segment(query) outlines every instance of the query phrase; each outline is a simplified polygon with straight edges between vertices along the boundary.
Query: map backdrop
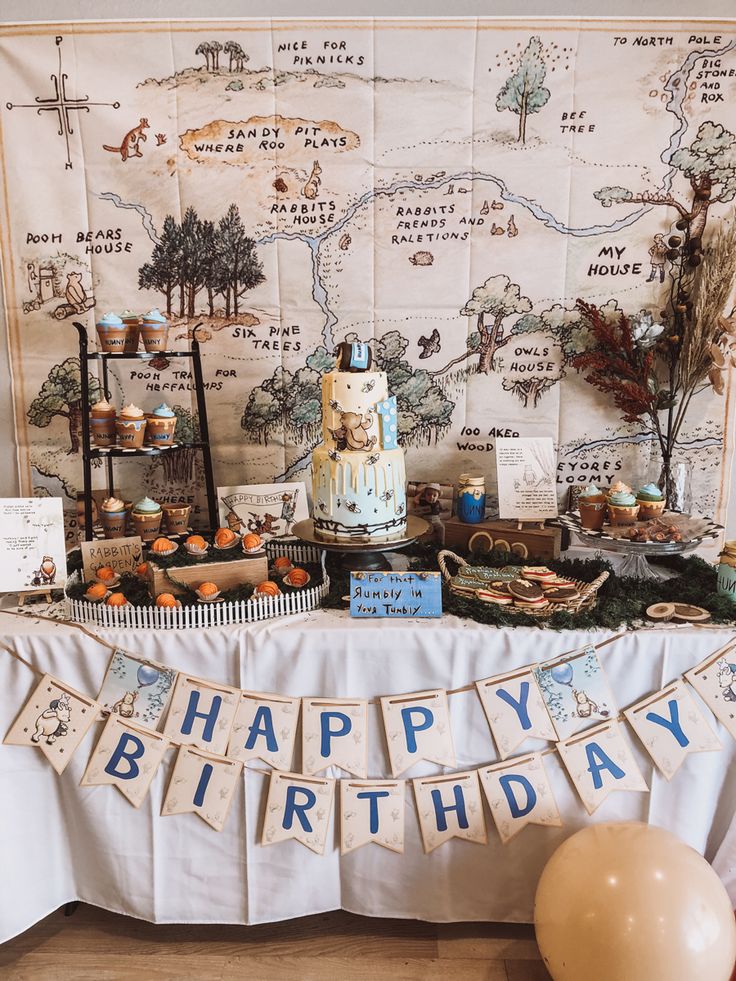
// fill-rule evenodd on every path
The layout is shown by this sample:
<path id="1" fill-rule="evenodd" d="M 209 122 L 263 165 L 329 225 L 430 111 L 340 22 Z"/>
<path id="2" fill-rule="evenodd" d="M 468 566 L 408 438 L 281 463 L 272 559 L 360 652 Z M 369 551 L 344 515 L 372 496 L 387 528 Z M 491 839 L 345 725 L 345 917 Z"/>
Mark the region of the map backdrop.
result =
<path id="1" fill-rule="evenodd" d="M 109 310 L 162 308 L 172 319 L 171 346 L 185 345 L 199 323 L 217 485 L 309 479 L 310 450 L 320 439 L 320 374 L 332 367 L 334 344 L 346 338 L 368 340 L 398 402 L 410 479 L 454 482 L 461 471 L 483 472 L 493 492 L 496 436 L 553 436 L 557 447 L 559 499 L 572 484 L 644 481 L 659 474 L 650 431 L 626 425 L 569 365 L 583 340 L 574 302 L 578 297 L 630 313 L 662 308 L 670 265 L 656 250 L 693 198 L 686 160 L 717 154 L 703 243 L 731 209 L 736 186 L 736 122 L 730 113 L 736 80 L 736 30 L 732 22 L 549 20 L 358 20 L 257 20 L 3 25 L 0 29 L 2 206 L 2 253 L 22 491 L 65 496 L 70 516 L 81 484 L 79 368 L 73 319 L 83 319 L 93 339 L 95 317 Z M 707 390 L 696 399 L 678 449 L 692 462 L 695 507 L 723 518 L 730 467 L 730 382 L 723 397 Z M 197 421 L 186 362 L 120 363 L 112 368 L 112 399 L 151 409 L 165 399 L 179 414 L 179 438 L 192 437 Z M 200 500 L 199 460 L 190 452 L 117 467 L 123 495 Z"/>

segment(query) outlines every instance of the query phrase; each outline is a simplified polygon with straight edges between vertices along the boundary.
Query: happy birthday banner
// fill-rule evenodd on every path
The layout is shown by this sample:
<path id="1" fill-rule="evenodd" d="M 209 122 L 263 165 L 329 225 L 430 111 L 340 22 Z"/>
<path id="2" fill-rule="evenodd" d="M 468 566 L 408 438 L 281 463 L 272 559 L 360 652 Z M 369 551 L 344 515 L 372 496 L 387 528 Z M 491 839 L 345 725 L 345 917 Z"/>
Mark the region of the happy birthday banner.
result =
<path id="1" fill-rule="evenodd" d="M 501 761 L 464 771 L 417 778 L 411 780 L 425 853 L 453 838 L 484 844 L 487 840 L 484 798 L 504 845 L 530 824 L 560 827 L 562 823 L 543 758 L 557 752 L 589 816 L 614 791 L 649 791 L 633 754 L 625 726 L 627 722 L 660 772 L 670 781 L 690 753 L 721 751 L 722 745 L 693 696 L 690 685 L 730 734 L 736 739 L 736 641 L 732 641 L 659 691 L 619 711 L 595 646 L 486 678 L 458 690 L 435 689 L 372 699 L 292 696 L 243 690 L 199 678 L 115 648 L 96 700 L 45 673 L 4 738 L 5 744 L 37 747 L 61 775 L 95 721 L 107 719 L 81 779 L 81 786 L 109 785 L 117 788 L 137 809 L 142 803 L 169 747 L 178 749 L 161 810 L 163 817 L 193 812 L 218 832 L 225 826 L 237 785 L 246 764 L 256 759 L 271 766 L 267 802 L 261 837 L 263 846 L 294 838 L 319 855 L 324 853 L 339 782 L 340 848 L 343 855 L 371 842 L 396 852 L 403 853 L 407 781 L 400 777 L 419 760 L 450 768 L 456 767 L 448 695 L 476 689 Z M 379 704 L 392 779 L 368 779 L 368 703 Z M 514 757 L 514 751 L 529 738 L 546 741 L 548 747 Z M 301 772 L 293 770 L 299 722 L 301 726 Z M 336 766 L 351 776 L 340 780 L 320 774 Z M 2 648 L 39 675 L 37 670 L 10 648 Z"/>

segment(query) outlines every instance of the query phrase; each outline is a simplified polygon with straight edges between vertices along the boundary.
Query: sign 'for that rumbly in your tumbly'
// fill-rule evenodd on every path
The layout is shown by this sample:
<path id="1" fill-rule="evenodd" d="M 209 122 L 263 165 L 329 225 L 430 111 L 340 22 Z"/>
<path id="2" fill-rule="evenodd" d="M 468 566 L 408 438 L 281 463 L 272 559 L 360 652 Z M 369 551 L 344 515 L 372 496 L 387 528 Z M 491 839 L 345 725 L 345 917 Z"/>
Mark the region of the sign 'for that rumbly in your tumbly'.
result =
<path id="1" fill-rule="evenodd" d="M 442 616 L 442 595 L 440 574 L 436 572 L 352 572 L 351 576 L 350 595 L 350 612 L 352 617 L 373 618 L 387 618 L 438 617 Z"/>

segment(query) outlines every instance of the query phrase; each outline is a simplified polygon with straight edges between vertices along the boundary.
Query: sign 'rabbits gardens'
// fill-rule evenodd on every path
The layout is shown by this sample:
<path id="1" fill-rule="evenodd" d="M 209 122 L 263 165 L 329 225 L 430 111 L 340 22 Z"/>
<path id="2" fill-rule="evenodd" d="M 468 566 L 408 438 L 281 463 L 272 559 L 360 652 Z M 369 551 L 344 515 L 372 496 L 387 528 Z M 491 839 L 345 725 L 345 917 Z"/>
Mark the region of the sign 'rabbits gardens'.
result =
<path id="1" fill-rule="evenodd" d="M 410 474 L 420 480 L 427 447 L 432 446 L 432 479 L 452 482 L 460 471 L 484 472 L 493 488 L 495 433 L 553 437 L 558 449 L 557 489 L 592 481 L 606 486 L 621 469 L 646 472 L 656 442 L 646 426 L 623 423 L 572 367 L 589 340 L 575 299 L 582 298 L 609 317 L 661 310 L 672 272 L 669 238 L 677 222 L 705 248 L 736 196 L 736 140 L 726 98 L 736 64 L 736 36 L 690 23 L 599 22 L 594 25 L 549 20 L 533 33 L 524 21 L 417 22 L 409 26 L 369 20 L 277 23 L 254 21 L 129 23 L 75 24 L 73 53 L 65 31 L 4 25 L 0 30 L 5 98 L 1 113 L 4 192 L 2 249 L 23 489 L 66 496 L 71 510 L 81 476 L 79 431 L 83 409 L 71 318 L 94 324 L 94 311 L 164 309 L 172 321 L 171 346 L 184 346 L 200 324 L 217 483 L 224 485 L 307 479 L 311 450 L 320 437 L 320 380 L 342 339 L 372 340 L 374 361 L 396 395 Z M 722 474 L 729 473 L 724 386 L 697 394 L 677 449 L 692 460 L 698 509 L 717 517 L 725 504 Z M 181 439 L 196 433 L 190 372 L 179 363 L 158 361 L 111 367 L 112 400 L 145 404 L 164 397 L 178 413 Z M 195 456 L 184 453 L 126 468 L 134 487 L 195 501 L 201 481 Z M 126 45 L 135 45 L 136 59 L 118 58 Z"/>

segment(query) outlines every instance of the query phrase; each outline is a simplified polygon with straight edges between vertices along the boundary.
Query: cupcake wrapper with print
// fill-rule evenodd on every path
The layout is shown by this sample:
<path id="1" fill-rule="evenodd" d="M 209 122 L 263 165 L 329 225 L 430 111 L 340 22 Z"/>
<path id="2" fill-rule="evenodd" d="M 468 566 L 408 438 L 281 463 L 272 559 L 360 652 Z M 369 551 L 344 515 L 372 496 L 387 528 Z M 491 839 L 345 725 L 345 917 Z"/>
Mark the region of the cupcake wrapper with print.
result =
<path id="1" fill-rule="evenodd" d="M 107 447 L 115 444 L 116 440 L 116 427 L 114 416 L 105 418 L 90 418 L 90 425 L 91 432 L 95 445 L 99 447 Z"/>
<path id="2" fill-rule="evenodd" d="M 639 505 L 631 506 L 622 506 L 612 505 L 608 503 L 608 513 L 610 524 L 616 526 L 633 524 L 636 522 L 639 511 Z"/>
<path id="3" fill-rule="evenodd" d="M 145 350 L 149 353 L 154 352 L 158 352 L 166 350 L 167 339 L 168 335 L 168 325 L 163 325 L 159 324 L 153 325 L 149 325 L 144 322 L 141 327 L 141 333 Z"/>
<path id="4" fill-rule="evenodd" d="M 600 530 L 603 526 L 606 513 L 606 506 L 604 502 L 600 503 L 587 503 L 581 499 L 578 503 L 579 507 L 581 527 L 594 530 Z"/>
<path id="5" fill-rule="evenodd" d="M 124 353 L 135 353 L 138 351 L 140 336 L 140 323 L 136 320 L 125 323 L 126 333 L 124 349 Z"/>
<path id="6" fill-rule="evenodd" d="M 101 350 L 106 353 L 124 353 L 126 340 L 127 330 L 124 324 L 120 325 L 98 325 L 96 327 Z"/>
<path id="7" fill-rule="evenodd" d="M 105 538 L 121 538 L 126 536 L 127 511 L 113 512 L 108 512 L 102 511 L 100 516 Z"/>
<path id="8" fill-rule="evenodd" d="M 163 514 L 165 527 L 171 533 L 183 533 L 188 530 L 191 511 L 191 506 L 171 506 L 163 505 Z"/>
<path id="9" fill-rule="evenodd" d="M 177 421 L 176 417 L 170 418 L 160 418 L 149 415 L 147 422 L 145 440 L 148 445 L 163 446 L 171 445 L 174 441 L 174 437 Z"/>
<path id="10" fill-rule="evenodd" d="M 639 520 L 652 520 L 661 516 L 665 508 L 665 500 L 657 502 L 655 501 L 639 501 Z"/>
<path id="11" fill-rule="evenodd" d="M 143 541 L 153 541 L 158 535 L 162 519 L 162 512 L 152 514 L 140 514 L 132 513 L 132 519 L 134 528 L 136 534 L 140 535 Z"/>
<path id="12" fill-rule="evenodd" d="M 121 447 L 126 448 L 139 448 L 143 446 L 146 427 L 146 418 L 139 420 L 128 420 L 118 419 L 116 422 L 116 428 L 118 440 Z"/>

